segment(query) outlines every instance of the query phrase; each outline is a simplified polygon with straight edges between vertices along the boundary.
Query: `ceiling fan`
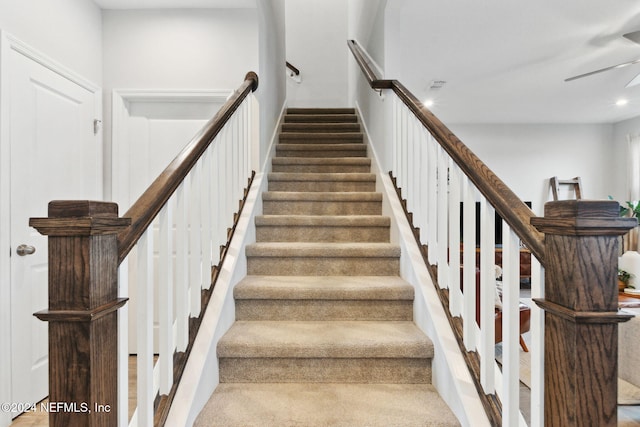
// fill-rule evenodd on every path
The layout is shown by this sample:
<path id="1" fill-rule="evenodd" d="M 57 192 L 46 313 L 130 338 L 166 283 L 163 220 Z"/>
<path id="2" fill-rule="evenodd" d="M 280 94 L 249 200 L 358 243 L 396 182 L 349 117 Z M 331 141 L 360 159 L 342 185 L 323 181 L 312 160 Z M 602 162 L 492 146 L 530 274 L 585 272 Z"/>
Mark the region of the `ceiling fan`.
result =
<path id="1" fill-rule="evenodd" d="M 586 73 L 575 76 L 565 79 L 565 82 L 567 82 L 586 77 L 603 72 L 615 69 L 623 68 L 632 65 L 640 63 L 640 58 L 634 60 L 600 69 Z M 627 39 L 637 44 L 640 44 L 640 31 L 635 31 L 622 35 Z M 635 77 L 632 81 L 627 84 L 626 87 L 632 86 L 640 83 L 639 75 Z"/>

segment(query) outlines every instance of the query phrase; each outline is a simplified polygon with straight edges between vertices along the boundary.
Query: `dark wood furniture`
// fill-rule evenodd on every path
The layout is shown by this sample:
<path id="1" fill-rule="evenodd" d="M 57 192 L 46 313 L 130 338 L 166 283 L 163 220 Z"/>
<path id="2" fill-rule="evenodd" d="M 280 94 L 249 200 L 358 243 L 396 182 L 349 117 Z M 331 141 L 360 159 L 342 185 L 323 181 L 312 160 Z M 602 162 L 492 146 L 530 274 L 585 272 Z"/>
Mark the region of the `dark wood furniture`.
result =
<path id="1" fill-rule="evenodd" d="M 519 331 L 520 336 L 519 340 L 521 347 L 525 352 L 529 351 L 523 338 L 522 335 L 530 330 L 531 308 L 521 302 L 519 305 L 519 322 L 520 326 Z M 495 306 L 495 344 L 502 342 L 502 337 L 503 333 L 502 326 L 503 314 L 501 309 Z M 476 322 L 480 327 L 480 270 L 476 269 L 475 291 L 476 297 Z M 463 284 L 463 266 L 460 267 L 460 288 L 464 293 Z"/>

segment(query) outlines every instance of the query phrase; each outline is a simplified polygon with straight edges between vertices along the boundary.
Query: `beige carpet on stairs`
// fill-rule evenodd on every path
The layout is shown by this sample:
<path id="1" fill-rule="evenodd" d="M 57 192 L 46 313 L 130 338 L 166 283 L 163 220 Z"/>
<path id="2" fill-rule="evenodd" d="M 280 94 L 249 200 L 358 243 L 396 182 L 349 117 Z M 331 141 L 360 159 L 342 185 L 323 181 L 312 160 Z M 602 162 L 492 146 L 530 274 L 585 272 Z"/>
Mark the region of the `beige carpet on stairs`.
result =
<path id="1" fill-rule="evenodd" d="M 413 288 L 399 277 L 400 248 L 390 242 L 390 219 L 382 215 L 382 195 L 374 190 L 376 181 L 358 120 L 353 109 L 289 109 L 285 117 L 263 200 L 263 215 L 256 217 L 256 242 L 246 248 L 248 276 L 235 287 L 236 322 L 218 343 L 220 383 L 196 421 L 195 426 L 386 426 L 458 426 L 458 421 L 431 384 L 432 343 L 413 323 Z"/>

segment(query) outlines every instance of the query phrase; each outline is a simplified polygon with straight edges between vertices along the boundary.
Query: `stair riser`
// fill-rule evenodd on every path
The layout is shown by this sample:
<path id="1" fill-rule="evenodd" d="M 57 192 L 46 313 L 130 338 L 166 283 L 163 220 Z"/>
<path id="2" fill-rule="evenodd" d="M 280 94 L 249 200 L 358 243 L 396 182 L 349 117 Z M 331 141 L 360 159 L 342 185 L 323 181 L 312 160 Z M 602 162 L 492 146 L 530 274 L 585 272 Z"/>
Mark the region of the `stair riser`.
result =
<path id="1" fill-rule="evenodd" d="M 271 167 L 273 172 L 298 173 L 369 173 L 371 169 L 369 165 L 319 165 L 309 164 L 311 165 L 297 164 L 286 165 L 280 164 L 275 164 Z"/>
<path id="2" fill-rule="evenodd" d="M 360 132 L 360 128 L 359 124 L 355 123 L 283 123 L 281 130 L 283 132 L 298 132 L 321 133 L 346 132 Z"/>
<path id="3" fill-rule="evenodd" d="M 413 321 L 413 301 L 409 300 L 282 300 L 261 300 L 236 300 L 236 320 L 264 321 L 311 320 L 327 321 L 348 320 L 397 321 Z"/>
<path id="4" fill-rule="evenodd" d="M 330 202 L 322 201 L 281 201 L 265 200 L 263 203 L 263 213 L 266 215 L 382 215 L 382 203 L 379 201 L 361 201 Z"/>
<path id="5" fill-rule="evenodd" d="M 375 191 L 375 182 L 371 181 L 285 181 L 270 181 L 268 185 L 269 191 L 282 191 L 305 192 L 368 192 Z"/>
<path id="6" fill-rule="evenodd" d="M 377 383 L 400 384 L 431 384 L 431 360 L 416 358 L 278 358 L 220 358 L 219 362 L 221 383 L 241 382 L 250 383 L 275 383 L 298 382 L 325 383 Z"/>
<path id="7" fill-rule="evenodd" d="M 256 242 L 390 242 L 390 231 L 389 227 L 363 227 L 317 226 L 256 226 Z"/>
<path id="8" fill-rule="evenodd" d="M 337 108 L 303 107 L 291 107 L 286 110 L 287 115 L 296 114 L 318 115 L 335 114 L 342 114 L 355 115 L 355 109 L 346 107 L 347 108 Z"/>
<path id="9" fill-rule="evenodd" d="M 284 119 L 284 123 L 357 123 L 357 116 L 353 115 L 346 114 L 342 114 L 334 115 L 336 114 L 320 115 L 298 114 L 292 115 L 285 115 Z"/>
<path id="10" fill-rule="evenodd" d="M 325 144 L 362 144 L 363 140 L 361 136 L 352 138 L 346 138 L 342 137 L 338 138 L 334 137 L 332 138 L 303 137 L 305 136 L 294 137 L 290 137 L 285 134 L 281 134 L 279 138 L 279 144 L 300 144 L 304 145 Z"/>
<path id="11" fill-rule="evenodd" d="M 338 275 L 351 276 L 365 275 L 374 276 L 390 276 L 399 274 L 399 259 L 395 257 L 354 257 L 350 258 L 314 257 L 271 257 L 247 256 L 248 274 L 253 275 L 288 275 L 311 276 L 334 276 Z"/>
<path id="12" fill-rule="evenodd" d="M 343 149 L 340 150 L 336 149 L 316 149 L 313 144 L 308 144 L 308 146 L 297 144 L 303 148 L 292 148 L 284 147 L 280 145 L 276 147 L 276 153 L 278 157 L 291 157 L 314 158 L 331 158 L 354 157 L 367 157 L 367 152 L 366 147 Z"/>

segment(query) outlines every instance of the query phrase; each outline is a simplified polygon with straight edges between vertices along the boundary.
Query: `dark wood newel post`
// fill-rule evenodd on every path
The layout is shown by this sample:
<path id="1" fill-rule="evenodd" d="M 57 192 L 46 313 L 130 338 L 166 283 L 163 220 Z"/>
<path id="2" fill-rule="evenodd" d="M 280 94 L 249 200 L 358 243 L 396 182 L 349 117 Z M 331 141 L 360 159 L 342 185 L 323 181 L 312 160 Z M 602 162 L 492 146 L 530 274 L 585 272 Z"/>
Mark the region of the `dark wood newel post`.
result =
<path id="1" fill-rule="evenodd" d="M 638 223 L 634 218 L 620 218 L 618 202 L 611 201 L 571 200 L 546 203 L 544 217 L 531 219 L 531 223 L 545 235 L 545 298 L 534 301 L 545 311 L 545 400 L 544 426 L 578 427 L 587 426 L 617 426 L 617 382 L 618 324 L 634 316 L 618 312 L 617 268 L 619 252 L 619 236 L 624 234 Z"/>
<path id="2" fill-rule="evenodd" d="M 49 309 L 33 315 L 49 323 L 49 425 L 56 427 L 69 426 L 116 426 L 118 410 L 117 403 L 117 311 L 127 300 L 118 298 L 117 272 L 118 258 L 117 233 L 130 224 L 130 219 L 118 218 L 118 207 L 115 203 L 84 201 L 54 201 L 49 203 L 48 218 L 31 218 L 30 225 L 48 237 L 49 263 Z"/>

